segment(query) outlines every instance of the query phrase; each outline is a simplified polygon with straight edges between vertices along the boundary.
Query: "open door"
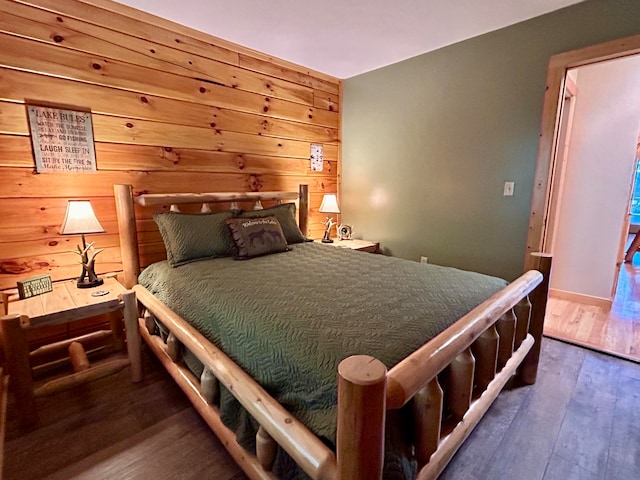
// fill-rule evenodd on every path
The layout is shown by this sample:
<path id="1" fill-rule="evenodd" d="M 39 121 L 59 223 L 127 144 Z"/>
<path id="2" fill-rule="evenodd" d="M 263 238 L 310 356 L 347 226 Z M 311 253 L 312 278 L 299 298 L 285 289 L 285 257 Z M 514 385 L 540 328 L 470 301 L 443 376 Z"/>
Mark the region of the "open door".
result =
<path id="1" fill-rule="evenodd" d="M 567 76 L 565 83 L 564 100 L 561 110 L 560 125 L 558 135 L 558 141 L 557 152 L 554 160 L 556 164 L 552 170 L 547 227 L 544 232 L 543 247 L 543 251 L 555 255 L 555 234 L 558 230 L 559 214 L 564 188 L 569 148 L 569 142 L 571 137 L 577 90 L 576 83 L 572 80 L 570 72 Z"/>

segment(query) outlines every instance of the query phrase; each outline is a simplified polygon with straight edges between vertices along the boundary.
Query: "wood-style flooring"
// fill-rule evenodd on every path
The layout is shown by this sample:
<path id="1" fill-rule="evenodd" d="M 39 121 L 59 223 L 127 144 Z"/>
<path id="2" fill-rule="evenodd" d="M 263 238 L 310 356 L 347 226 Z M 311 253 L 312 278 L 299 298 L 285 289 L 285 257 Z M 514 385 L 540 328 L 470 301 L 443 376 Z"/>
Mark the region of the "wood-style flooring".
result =
<path id="1" fill-rule="evenodd" d="M 595 349 L 635 361 L 640 362 L 640 252 L 634 256 L 632 263 L 622 263 L 617 289 L 611 309 L 568 301 L 556 298 L 549 298 L 544 330 L 544 334 L 550 337 Z"/>
<path id="2" fill-rule="evenodd" d="M 451 480 L 557 480 L 640 479 L 640 365 L 549 339 L 544 339 L 538 382 L 534 385 L 503 392 L 440 478 Z M 132 385 L 127 370 L 66 392 L 37 400 L 41 418 L 40 427 L 27 432 L 17 429 L 10 405 L 4 472 L 6 480 L 57 479 L 190 479 L 241 480 L 245 477 L 175 385 L 145 349 L 145 380 Z"/>

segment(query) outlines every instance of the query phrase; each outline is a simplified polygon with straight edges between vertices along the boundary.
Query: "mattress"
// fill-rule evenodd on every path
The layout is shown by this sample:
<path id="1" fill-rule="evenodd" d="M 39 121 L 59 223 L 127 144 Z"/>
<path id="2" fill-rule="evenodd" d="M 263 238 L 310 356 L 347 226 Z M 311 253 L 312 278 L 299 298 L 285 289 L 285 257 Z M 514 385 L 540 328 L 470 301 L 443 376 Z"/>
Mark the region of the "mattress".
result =
<path id="1" fill-rule="evenodd" d="M 139 282 L 220 348 L 257 381 L 271 395 L 327 444 L 334 447 L 336 434 L 337 368 L 342 359 L 355 354 L 373 355 L 390 368 L 507 284 L 504 280 L 477 273 L 311 243 L 292 245 L 290 251 L 242 261 L 226 258 L 198 261 L 174 268 L 163 262 L 151 265 L 140 275 Z M 255 423 L 228 392 L 223 392 L 220 403 L 222 421 L 237 434 L 239 443 L 254 449 Z M 385 478 L 402 478 L 415 467 L 409 448 L 393 446 L 386 460 Z M 284 457 L 276 460 L 275 473 L 282 478 L 301 478 Z M 402 438 L 407 428 L 388 428 L 388 441 L 396 445 L 411 445 L 411 438 Z"/>

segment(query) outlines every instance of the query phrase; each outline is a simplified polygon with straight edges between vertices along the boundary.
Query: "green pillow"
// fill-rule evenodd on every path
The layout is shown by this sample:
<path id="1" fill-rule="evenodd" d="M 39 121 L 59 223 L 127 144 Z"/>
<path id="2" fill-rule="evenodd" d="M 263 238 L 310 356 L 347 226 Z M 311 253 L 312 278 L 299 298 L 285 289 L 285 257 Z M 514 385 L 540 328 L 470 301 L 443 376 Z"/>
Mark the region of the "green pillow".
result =
<path id="1" fill-rule="evenodd" d="M 271 216 L 276 217 L 282 229 L 288 244 L 301 243 L 307 240 L 301 231 L 296 221 L 296 207 L 294 203 L 283 203 L 275 206 L 260 210 L 248 211 L 244 211 L 241 216 L 243 218 L 259 218 Z"/>
<path id="2" fill-rule="evenodd" d="M 245 218 L 232 218 L 226 220 L 238 250 L 238 259 L 247 259 L 260 256 L 288 251 L 287 243 L 280 225 L 275 216 L 269 216 L 265 217 Z"/>
<path id="3" fill-rule="evenodd" d="M 226 211 L 222 212 L 193 214 L 186 214 L 171 212 L 153 215 L 153 219 L 157 223 L 166 248 L 168 263 L 174 267 L 202 259 L 229 256 L 233 256 L 237 253 L 233 239 L 225 221 L 237 214 L 237 211 Z"/>

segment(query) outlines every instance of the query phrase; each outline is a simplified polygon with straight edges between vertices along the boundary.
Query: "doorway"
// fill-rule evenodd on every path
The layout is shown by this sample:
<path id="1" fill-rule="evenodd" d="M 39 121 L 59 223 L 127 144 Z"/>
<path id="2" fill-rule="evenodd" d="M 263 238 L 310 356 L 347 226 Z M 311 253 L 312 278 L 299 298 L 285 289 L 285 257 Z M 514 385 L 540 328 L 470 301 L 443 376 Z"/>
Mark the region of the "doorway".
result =
<path id="1" fill-rule="evenodd" d="M 548 73 L 539 152 L 531 214 L 527 251 L 549 251 L 553 242 L 548 235 L 558 223 L 550 204 L 549 198 L 552 191 L 557 192 L 558 180 L 563 174 L 563 163 L 554 159 L 560 159 L 562 155 L 556 155 L 562 148 L 562 137 L 559 127 L 563 103 L 567 102 L 562 94 L 566 81 L 566 72 L 573 67 L 589 65 L 607 60 L 629 56 L 640 52 L 640 35 L 552 57 Z M 612 352 L 625 357 L 630 354 L 640 360 L 640 326 L 625 321 L 619 314 L 629 315 L 640 320 L 640 293 L 637 289 L 638 282 L 633 271 L 635 266 L 631 264 L 621 269 L 620 286 L 627 288 L 620 301 L 615 301 L 611 309 L 596 305 L 585 305 L 566 301 L 554 304 L 551 299 L 547 317 L 547 325 L 553 326 L 555 320 L 561 320 L 560 327 L 555 333 L 566 335 L 568 329 L 580 340 L 575 342 L 598 348 L 598 339 L 593 346 L 594 337 L 615 339 Z M 620 222 L 614 243 L 623 229 Z M 620 248 L 614 248 L 612 265 Z M 610 296 L 612 280 L 608 287 L 609 291 L 602 296 Z M 617 221 L 622 222 L 622 210 Z M 631 338 L 631 344 L 621 345 Z M 588 243 L 589 235 L 581 240 Z M 600 349 L 609 351 L 611 345 Z M 627 214 L 626 205 L 620 208 Z"/>

